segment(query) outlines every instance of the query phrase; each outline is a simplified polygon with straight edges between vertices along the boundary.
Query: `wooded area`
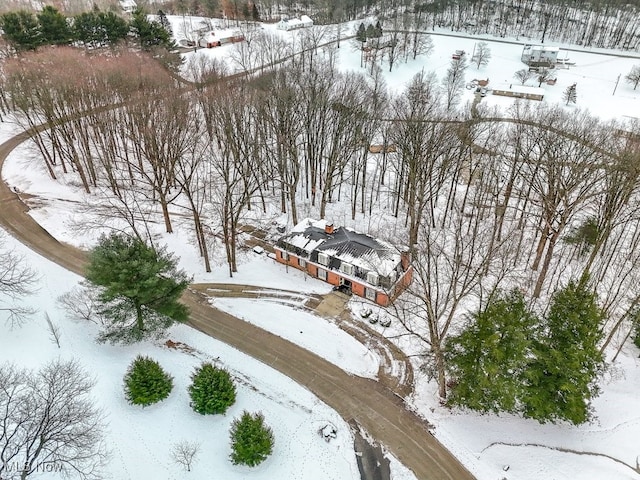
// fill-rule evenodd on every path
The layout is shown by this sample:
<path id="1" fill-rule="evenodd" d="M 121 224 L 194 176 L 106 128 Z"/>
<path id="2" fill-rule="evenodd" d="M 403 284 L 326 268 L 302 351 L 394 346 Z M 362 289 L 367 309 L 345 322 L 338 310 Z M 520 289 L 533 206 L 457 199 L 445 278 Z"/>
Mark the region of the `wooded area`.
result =
<path id="1" fill-rule="evenodd" d="M 172 233 L 175 221 L 188 215 L 206 272 L 211 271 L 210 249 L 224 247 L 230 276 L 238 270 L 237 250 L 242 225 L 262 214 L 287 213 L 292 224 L 299 223 L 301 208 L 325 218 L 332 202 L 349 202 L 352 221 L 384 217 L 390 221 L 369 222 L 371 234 L 412 250 L 414 283 L 395 305 L 395 314 L 408 332 L 424 344 L 425 371 L 437 378 L 441 397 L 448 395 L 446 343 L 470 312 L 480 312 L 503 291 L 517 289 L 537 312 L 545 316 L 552 296 L 573 280 L 586 283 L 598 296 L 603 321 L 595 342 L 602 353 L 609 345 L 621 346 L 636 326 L 640 297 L 635 288 L 640 278 L 640 124 L 606 122 L 580 111 L 569 114 L 559 106 L 516 102 L 508 112 L 460 112 L 454 104 L 464 62 L 453 61 L 442 85 L 431 75 L 420 72 L 400 95 L 390 95 L 374 60 L 367 75 L 338 71 L 332 51 L 317 52 L 323 37 L 310 35 L 306 49 L 279 66 L 248 74 L 255 66 L 284 59 L 291 51 L 282 43 L 271 49 L 241 46 L 233 59 L 247 74 L 224 77 L 225 69 L 217 62 L 202 60 L 187 67 L 195 83 L 182 82 L 147 53 L 112 47 L 107 56 L 69 47 L 41 48 L 5 61 L 1 88 L 0 111 L 13 114 L 25 130 L 47 122 L 51 128 L 33 131 L 38 160 L 53 179 L 68 176 L 88 193 L 86 207 L 95 223 L 84 221 L 82 229 L 127 228 L 145 242 L 154 243 L 149 224 L 160 218 L 167 233 Z M 461 5 L 455 12 L 450 8 L 417 16 L 425 27 L 464 25 Z M 537 3 L 519 23 L 547 37 L 561 33 L 552 22 L 535 24 Z M 613 39 L 613 31 L 593 38 Z M 369 153 L 372 145 L 382 146 L 377 154 Z M 626 32 L 614 42 L 629 42 Z M 476 29 L 483 16 L 475 15 Z"/>

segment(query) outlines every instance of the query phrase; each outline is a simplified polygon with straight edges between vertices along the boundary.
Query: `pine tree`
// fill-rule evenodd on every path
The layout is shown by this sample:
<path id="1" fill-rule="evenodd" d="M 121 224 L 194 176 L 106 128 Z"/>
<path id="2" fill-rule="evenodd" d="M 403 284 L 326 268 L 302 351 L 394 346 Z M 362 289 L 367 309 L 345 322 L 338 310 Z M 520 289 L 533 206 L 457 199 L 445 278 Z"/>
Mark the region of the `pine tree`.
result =
<path id="1" fill-rule="evenodd" d="M 258 22 L 260 21 L 260 16 L 259 11 L 257 7 L 256 2 L 253 2 L 252 5 L 251 12 L 251 16 L 253 21 Z"/>
<path id="2" fill-rule="evenodd" d="M 170 35 L 172 34 L 172 30 L 171 25 L 165 13 L 161 8 L 159 11 L 158 9 L 158 22 Z"/>
<path id="3" fill-rule="evenodd" d="M 65 16 L 61 14 L 58 10 L 51 6 L 45 6 L 41 12 L 37 16 L 40 32 L 41 43 L 54 45 L 67 44 L 71 41 L 72 35 L 71 30 L 68 24 Z"/>
<path id="4" fill-rule="evenodd" d="M 99 45 L 102 36 L 99 27 L 98 17 L 96 11 L 92 11 L 88 12 L 83 12 L 75 16 L 73 20 L 73 35 L 76 40 L 83 43 L 86 46 L 95 47 Z"/>
<path id="5" fill-rule="evenodd" d="M 587 278 L 578 283 L 571 282 L 564 288 L 554 294 L 548 315 L 533 344 L 533 356 L 527 372 L 527 389 L 524 412 L 525 416 L 536 419 L 541 422 L 565 420 L 575 424 L 580 424 L 589 420 L 591 415 L 590 400 L 599 393 L 595 382 L 604 362 L 603 356 L 598 347 L 602 334 L 603 313 L 597 304 L 596 295 L 587 288 Z"/>
<path id="6" fill-rule="evenodd" d="M 575 104 L 577 100 L 577 84 L 575 83 L 567 87 L 563 93 L 563 99 L 566 103 L 564 104 L 568 105 L 570 103 L 571 103 Z"/>
<path id="7" fill-rule="evenodd" d="M 378 20 L 375 27 L 375 37 L 379 37 L 378 38 L 382 37 L 383 33 L 382 25 L 381 24 L 380 20 Z"/>
<path id="8" fill-rule="evenodd" d="M 191 400 L 191 405 L 194 411 L 201 414 L 224 414 L 230 406 L 234 405 L 236 398 L 236 389 L 230 375 L 226 370 L 218 368 L 209 363 L 204 363 L 191 375 L 192 383 L 189 388 Z"/>
<path id="9" fill-rule="evenodd" d="M 168 397 L 173 387 L 173 378 L 163 370 L 159 364 L 154 360 L 148 357 L 144 357 L 139 355 L 130 365 L 124 379 L 125 389 L 125 395 L 130 404 L 147 406 L 163 400 Z"/>
<path id="10" fill-rule="evenodd" d="M 129 30 L 129 26 L 124 19 L 112 12 L 98 12 L 98 23 L 100 28 L 104 33 L 103 38 L 103 42 L 108 45 L 113 46 L 127 37 Z"/>
<path id="11" fill-rule="evenodd" d="M 121 234 L 102 236 L 98 244 L 90 253 L 86 276 L 89 283 L 102 287 L 98 296 L 102 304 L 102 314 L 111 322 L 100 335 L 99 340 L 128 343 L 161 333 L 175 322 L 185 321 L 188 317 L 188 309 L 178 301 L 189 280 L 186 274 L 176 268 L 177 260 L 163 249 L 158 251 L 136 238 Z"/>
<path id="12" fill-rule="evenodd" d="M 364 23 L 360 23 L 358 29 L 356 33 L 356 39 L 357 41 L 362 43 L 366 42 L 367 38 L 367 32 Z"/>
<path id="13" fill-rule="evenodd" d="M 458 335 L 451 337 L 446 346 L 450 377 L 453 385 L 450 392 L 449 402 L 483 412 L 518 412 L 523 394 L 524 380 L 534 329 L 538 319 L 528 308 L 521 293 L 515 289 L 510 294 L 492 299 L 485 309 L 474 314 L 467 325 Z"/>
<path id="14" fill-rule="evenodd" d="M 248 412 L 244 411 L 241 417 L 233 421 L 230 433 L 232 452 L 230 456 L 231 460 L 234 465 L 241 464 L 247 465 L 251 467 L 256 466 L 264 461 L 273 452 L 274 438 L 272 430 L 264 422 L 264 417 L 260 412 L 252 415 Z"/>
<path id="15" fill-rule="evenodd" d="M 38 47 L 41 43 L 41 39 L 38 22 L 35 16 L 30 12 L 23 10 L 15 12 L 9 12 L 0 16 L 0 27 L 6 40 L 18 50 L 32 50 Z"/>
<path id="16" fill-rule="evenodd" d="M 375 38 L 377 35 L 376 29 L 374 25 L 373 24 L 369 24 L 366 29 L 366 37 L 367 39 L 371 38 Z"/>
<path id="17" fill-rule="evenodd" d="M 130 24 L 132 33 L 139 39 L 140 46 L 145 49 L 150 49 L 151 47 L 158 46 L 169 48 L 173 45 L 170 32 L 165 29 L 159 22 L 148 20 L 146 15 L 140 7 L 132 12 L 132 18 Z"/>

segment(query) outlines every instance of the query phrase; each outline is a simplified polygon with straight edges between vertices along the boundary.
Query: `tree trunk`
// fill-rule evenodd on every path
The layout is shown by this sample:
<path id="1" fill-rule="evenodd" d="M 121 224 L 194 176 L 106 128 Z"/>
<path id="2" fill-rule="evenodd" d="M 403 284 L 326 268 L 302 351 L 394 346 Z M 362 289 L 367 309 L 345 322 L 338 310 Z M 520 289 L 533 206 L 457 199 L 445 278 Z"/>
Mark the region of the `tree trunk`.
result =
<path id="1" fill-rule="evenodd" d="M 142 313 L 142 309 L 141 305 L 136 303 L 135 307 L 136 313 L 136 327 L 139 332 L 144 332 L 144 326 Z"/>
<path id="2" fill-rule="evenodd" d="M 549 240 L 545 258 L 536 283 L 533 294 L 533 298 L 539 298 L 548 270 L 551 261 L 553 256 L 555 245 L 559 236 L 560 230 L 559 229 L 553 233 Z"/>

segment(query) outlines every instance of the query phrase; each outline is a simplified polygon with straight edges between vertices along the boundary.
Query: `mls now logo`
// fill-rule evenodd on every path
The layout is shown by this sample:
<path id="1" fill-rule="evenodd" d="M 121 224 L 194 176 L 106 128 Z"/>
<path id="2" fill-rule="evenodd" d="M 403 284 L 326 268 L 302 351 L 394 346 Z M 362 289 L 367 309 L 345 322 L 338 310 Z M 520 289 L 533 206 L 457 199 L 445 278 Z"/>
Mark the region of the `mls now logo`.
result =
<path id="1" fill-rule="evenodd" d="M 2 471 L 9 473 L 25 472 L 29 474 L 38 473 L 57 473 L 63 471 L 63 465 L 56 462 L 43 462 L 37 463 L 30 467 L 28 464 L 22 464 L 18 462 L 2 463 Z M 1 475 L 0 480 L 2 480 Z"/>

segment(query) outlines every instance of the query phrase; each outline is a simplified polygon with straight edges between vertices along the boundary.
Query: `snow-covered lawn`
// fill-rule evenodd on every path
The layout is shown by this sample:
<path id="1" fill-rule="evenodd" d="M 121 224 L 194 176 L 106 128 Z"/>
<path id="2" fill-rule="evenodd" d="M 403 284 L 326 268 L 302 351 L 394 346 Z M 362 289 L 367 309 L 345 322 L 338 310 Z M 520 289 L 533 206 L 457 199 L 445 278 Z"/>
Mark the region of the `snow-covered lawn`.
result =
<path id="1" fill-rule="evenodd" d="M 212 302 L 216 307 L 293 342 L 339 366 L 348 372 L 363 377 L 376 378 L 379 362 L 374 353 L 369 350 L 335 325 L 315 315 L 294 309 L 290 306 L 251 299 L 220 298 Z"/>
<path id="2" fill-rule="evenodd" d="M 97 380 L 93 392 L 96 402 L 108 415 L 108 443 L 113 453 L 104 478 L 120 480 L 148 478 L 161 479 L 183 479 L 188 475 L 170 459 L 171 446 L 182 440 L 197 441 L 202 449 L 189 478 L 260 479 L 358 479 L 359 475 L 353 448 L 353 439 L 348 426 L 337 414 L 308 391 L 278 372 L 224 344 L 185 326 L 171 328 L 166 338 L 190 347 L 187 351 L 168 347 L 161 342 L 147 342 L 125 347 L 95 343 L 96 328 L 93 324 L 70 321 L 56 305 L 56 298 L 77 284 L 79 277 L 40 257 L 5 234 L 6 245 L 25 256 L 28 262 L 38 270 L 40 276 L 39 291 L 25 301 L 40 311 L 22 327 L 11 329 L 0 315 L 0 363 L 8 362 L 35 369 L 50 360 L 75 358 Z M 229 369 L 238 386 L 237 402 L 226 415 L 202 416 L 191 411 L 187 390 L 193 369 L 205 360 Z M 234 417 L 238 417 L 245 409 L 251 412 L 261 411 L 274 432 L 275 448 L 272 456 L 257 468 L 234 466 L 230 463 L 229 428 Z M 157 360 L 174 378 L 174 389 L 168 399 L 151 407 L 143 408 L 128 405 L 123 395 L 122 378 L 129 364 L 138 354 L 147 355 Z M 51 342 L 44 316 L 45 311 L 61 330 L 61 349 Z M 317 432 L 328 423 L 337 426 L 338 438 L 327 443 Z"/>

